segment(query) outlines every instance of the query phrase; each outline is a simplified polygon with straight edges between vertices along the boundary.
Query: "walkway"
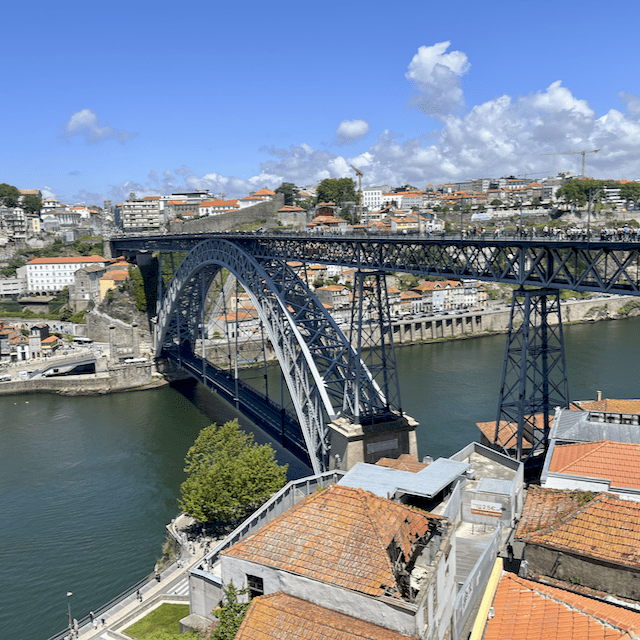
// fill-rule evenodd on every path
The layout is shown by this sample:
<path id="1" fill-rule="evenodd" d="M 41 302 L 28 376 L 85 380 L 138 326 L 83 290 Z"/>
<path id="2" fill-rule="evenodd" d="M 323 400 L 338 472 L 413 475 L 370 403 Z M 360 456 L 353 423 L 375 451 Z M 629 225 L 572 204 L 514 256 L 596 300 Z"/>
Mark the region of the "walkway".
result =
<path id="1" fill-rule="evenodd" d="M 79 638 L 83 640 L 131 640 L 130 636 L 124 635 L 122 631 L 157 607 L 166 602 L 182 604 L 189 604 L 189 585 L 188 570 L 194 565 L 200 562 L 207 551 L 205 544 L 208 540 L 212 545 L 215 541 L 205 538 L 192 543 L 185 542 L 186 538 L 181 535 L 191 519 L 181 514 L 170 526 L 176 538 L 182 541 L 181 554 L 179 559 L 160 574 L 161 580 L 151 579 L 139 587 L 140 601 L 135 589 L 108 609 L 96 615 L 97 625 L 87 617 L 82 620 L 78 633 L 70 636 L 68 632 L 59 634 L 53 638 Z"/>

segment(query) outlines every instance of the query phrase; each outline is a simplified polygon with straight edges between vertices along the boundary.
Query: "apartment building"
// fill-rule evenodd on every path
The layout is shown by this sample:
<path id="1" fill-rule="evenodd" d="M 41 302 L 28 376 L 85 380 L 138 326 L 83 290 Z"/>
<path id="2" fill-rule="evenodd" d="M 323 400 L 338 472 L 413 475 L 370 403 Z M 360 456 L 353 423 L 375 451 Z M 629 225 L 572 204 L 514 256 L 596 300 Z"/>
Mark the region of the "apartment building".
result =
<path id="1" fill-rule="evenodd" d="M 99 265 L 103 267 L 109 262 L 101 256 L 94 255 L 86 257 L 81 256 L 71 257 L 37 258 L 26 263 L 27 271 L 27 292 L 31 294 L 38 293 L 53 293 L 73 285 L 75 272 L 80 269 L 92 265 Z"/>

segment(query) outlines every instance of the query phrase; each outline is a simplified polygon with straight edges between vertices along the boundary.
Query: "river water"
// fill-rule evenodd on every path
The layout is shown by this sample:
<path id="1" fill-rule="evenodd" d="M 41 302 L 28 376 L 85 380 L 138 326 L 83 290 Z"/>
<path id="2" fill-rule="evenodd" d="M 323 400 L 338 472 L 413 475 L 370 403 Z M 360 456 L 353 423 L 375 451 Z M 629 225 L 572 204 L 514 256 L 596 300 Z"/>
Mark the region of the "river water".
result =
<path id="1" fill-rule="evenodd" d="M 0 396 L 0 499 L 3 539 L 0 549 L 0 636 L 5 640 L 45 639 L 67 625 L 67 591 L 74 592 L 70 600 L 72 616 L 80 619 L 150 572 L 161 551 L 166 524 L 175 516 L 185 454 L 203 426 L 235 417 L 234 410 L 200 386 L 176 390 L 171 388 L 90 398 L 47 395 Z M 418 439 L 419 455 L 448 456 L 479 436 L 475 422 L 495 419 L 506 337 L 500 336 L 398 348 L 397 357 L 404 410 L 419 421 Z M 565 327 L 565 338 L 571 399 L 591 399 L 601 389 L 604 397 L 640 397 L 636 363 L 640 354 L 640 318 Z M 276 445 L 279 461 L 290 463 L 289 477 L 305 475 L 309 469 Z M 261 442 L 268 438 L 258 431 L 255 438 Z"/>

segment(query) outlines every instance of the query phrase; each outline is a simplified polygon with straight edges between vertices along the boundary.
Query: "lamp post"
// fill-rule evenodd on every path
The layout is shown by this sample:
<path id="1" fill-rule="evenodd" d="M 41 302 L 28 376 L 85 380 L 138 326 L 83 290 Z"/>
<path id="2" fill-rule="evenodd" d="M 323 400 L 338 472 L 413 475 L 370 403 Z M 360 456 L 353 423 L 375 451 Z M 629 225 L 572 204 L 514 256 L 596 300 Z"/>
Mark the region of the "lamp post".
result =
<path id="1" fill-rule="evenodd" d="M 73 594 L 69 590 L 66 595 L 67 595 L 68 613 L 68 625 L 70 630 L 72 630 L 73 629 L 72 624 L 71 612 L 70 607 L 70 598 Z"/>
<path id="2" fill-rule="evenodd" d="M 596 189 L 595 191 L 591 188 L 589 188 L 588 207 L 588 212 L 587 210 L 588 215 L 587 236 L 587 242 L 590 242 L 590 237 L 591 233 L 590 229 L 591 213 L 591 208 L 594 202 L 599 196 L 602 190 L 603 189 Z"/>

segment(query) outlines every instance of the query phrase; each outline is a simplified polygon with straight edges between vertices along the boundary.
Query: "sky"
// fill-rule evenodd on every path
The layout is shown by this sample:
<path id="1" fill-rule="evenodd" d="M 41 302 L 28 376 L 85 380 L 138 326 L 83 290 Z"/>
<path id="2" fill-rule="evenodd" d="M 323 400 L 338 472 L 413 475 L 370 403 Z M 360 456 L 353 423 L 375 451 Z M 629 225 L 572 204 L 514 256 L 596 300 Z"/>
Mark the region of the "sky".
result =
<path id="1" fill-rule="evenodd" d="M 304 188 L 326 178 L 357 177 L 350 164 L 364 172 L 363 186 L 412 184 L 418 188 L 479 177 L 524 176 L 541 178 L 562 171 L 581 172 L 582 155 L 564 152 L 601 149 L 586 155 L 586 175 L 597 178 L 640 179 L 640 83 L 637 28 L 640 8 L 638 1 L 544 0 L 532 4 L 490 0 L 368 2 L 327 0 L 254 2 L 112 0 L 35 2 L 3 6 L 2 70 L 4 89 L 0 109 L 0 181 L 25 189 L 36 189 L 67 204 L 102 204 L 105 197 L 120 203 L 133 191 L 139 197 L 202 188 L 231 199 L 290 181 Z"/>

